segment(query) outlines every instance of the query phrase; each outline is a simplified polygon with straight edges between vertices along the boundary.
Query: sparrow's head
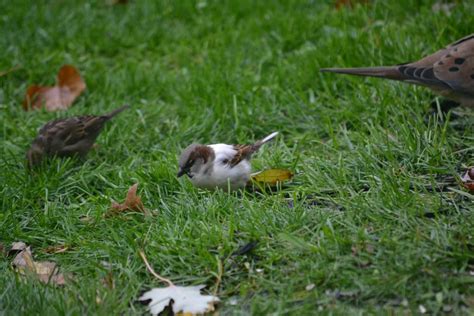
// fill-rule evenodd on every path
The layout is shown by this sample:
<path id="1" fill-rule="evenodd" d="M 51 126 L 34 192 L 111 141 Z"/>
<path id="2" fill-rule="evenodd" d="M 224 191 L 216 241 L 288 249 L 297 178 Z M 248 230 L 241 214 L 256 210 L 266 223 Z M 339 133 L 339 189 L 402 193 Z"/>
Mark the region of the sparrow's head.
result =
<path id="1" fill-rule="evenodd" d="M 197 144 L 191 144 L 183 151 L 180 157 L 179 162 L 179 170 L 177 176 L 180 177 L 185 174 L 192 178 L 195 174 L 199 172 L 205 164 L 213 160 L 215 155 L 214 154 L 213 149 L 208 146 Z"/>
<path id="2" fill-rule="evenodd" d="M 28 163 L 29 168 L 33 168 L 36 166 L 40 165 L 43 158 L 43 149 L 39 146 L 37 144 L 33 144 L 29 150 L 28 151 L 26 156 Z"/>

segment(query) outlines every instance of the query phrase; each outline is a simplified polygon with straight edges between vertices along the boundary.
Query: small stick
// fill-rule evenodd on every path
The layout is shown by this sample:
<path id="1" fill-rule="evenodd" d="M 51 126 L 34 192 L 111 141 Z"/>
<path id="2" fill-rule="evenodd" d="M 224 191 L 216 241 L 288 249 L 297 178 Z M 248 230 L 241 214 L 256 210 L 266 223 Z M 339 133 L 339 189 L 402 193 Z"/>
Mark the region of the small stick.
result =
<path id="1" fill-rule="evenodd" d="M 220 260 L 218 256 L 216 256 L 218 265 L 218 273 L 216 281 L 215 288 L 213 295 L 216 296 L 217 296 L 217 292 L 218 292 L 221 281 L 222 281 L 223 269 L 222 261 Z"/>
<path id="2" fill-rule="evenodd" d="M 149 263 L 146 257 L 144 252 L 141 250 L 139 250 L 139 253 L 145 264 L 149 272 L 158 279 L 163 282 L 168 284 L 168 286 L 175 286 L 172 281 L 171 281 L 168 279 L 161 276 L 155 272 Z"/>

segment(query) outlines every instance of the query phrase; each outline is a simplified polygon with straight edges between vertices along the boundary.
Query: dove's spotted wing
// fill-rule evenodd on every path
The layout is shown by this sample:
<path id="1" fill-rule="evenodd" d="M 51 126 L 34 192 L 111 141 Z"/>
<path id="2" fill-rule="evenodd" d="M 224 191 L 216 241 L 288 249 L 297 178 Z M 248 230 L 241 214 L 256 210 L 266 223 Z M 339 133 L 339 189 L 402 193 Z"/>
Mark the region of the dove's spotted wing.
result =
<path id="1" fill-rule="evenodd" d="M 434 66 L 434 75 L 456 92 L 474 96 L 474 34 L 459 41 L 449 48 L 449 52 L 442 57 Z"/>

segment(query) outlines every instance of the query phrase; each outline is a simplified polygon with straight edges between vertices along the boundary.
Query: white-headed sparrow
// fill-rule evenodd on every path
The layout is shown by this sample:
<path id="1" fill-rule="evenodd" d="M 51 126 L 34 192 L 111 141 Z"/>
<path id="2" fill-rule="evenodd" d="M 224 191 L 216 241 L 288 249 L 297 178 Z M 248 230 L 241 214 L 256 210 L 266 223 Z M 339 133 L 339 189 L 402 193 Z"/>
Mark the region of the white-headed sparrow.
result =
<path id="1" fill-rule="evenodd" d="M 44 158 L 53 156 L 64 157 L 78 156 L 82 158 L 86 156 L 103 128 L 104 124 L 116 115 L 129 107 L 127 104 L 107 114 L 96 116 L 93 115 L 79 116 L 54 120 L 47 123 L 41 128 L 38 135 L 34 140 L 26 155 L 30 168 L 39 165 Z"/>
<path id="2" fill-rule="evenodd" d="M 422 85 L 427 87 L 450 100 L 457 102 L 465 106 L 474 106 L 474 34 L 471 34 L 430 55 L 415 62 L 392 66 L 357 68 L 324 68 L 320 70 L 323 72 L 330 72 L 354 75 L 376 77 L 407 82 Z"/>
<path id="3" fill-rule="evenodd" d="M 179 171 L 177 175 L 179 177 L 186 174 L 194 185 L 201 188 L 211 189 L 220 188 L 225 190 L 229 189 L 234 190 L 244 187 L 250 179 L 251 171 L 251 166 L 250 161 L 252 154 L 259 150 L 260 147 L 274 138 L 279 132 L 275 132 L 251 145 L 239 145 L 217 144 L 208 145 L 194 144 L 189 145 L 182 153 L 179 160 Z"/>

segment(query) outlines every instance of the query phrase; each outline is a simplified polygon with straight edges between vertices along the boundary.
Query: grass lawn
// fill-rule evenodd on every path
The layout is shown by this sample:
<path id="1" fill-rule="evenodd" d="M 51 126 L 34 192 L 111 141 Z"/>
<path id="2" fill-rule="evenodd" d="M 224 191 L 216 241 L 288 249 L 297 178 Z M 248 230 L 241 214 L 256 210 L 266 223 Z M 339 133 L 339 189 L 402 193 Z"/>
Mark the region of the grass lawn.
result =
<path id="1" fill-rule="evenodd" d="M 62 288 L 19 277 L 11 266 L 13 256 L 0 256 L 0 315 L 104 314 L 111 315 L 144 314 L 145 307 L 134 302 L 144 289 L 163 285 L 147 271 L 137 251 L 143 248 L 154 269 L 179 285 L 206 284 L 208 293 L 218 292 L 220 315 L 309 314 L 410 313 L 429 312 L 474 313 L 474 197 L 456 184 L 442 191 L 438 185 L 474 164 L 474 111 L 457 108 L 446 121 L 427 114 L 435 97 L 428 90 L 402 83 L 318 73 L 319 67 L 397 64 L 416 59 L 473 32 L 474 2 L 462 1 L 448 13 L 432 11 L 433 1 L 373 1 L 372 5 L 336 10 L 330 1 L 259 1 L 243 0 L 159 1 L 135 0 L 126 5 L 106 5 L 103 1 L 27 0 L 0 0 L 0 72 L 19 64 L 22 68 L 0 77 L 1 142 L 1 184 L 0 241 L 7 249 L 13 241 L 23 241 L 31 246 L 35 260 L 52 260 L 75 278 Z M 245 192 L 241 193 L 209 192 L 196 189 L 184 178 L 176 179 L 178 154 L 190 143 L 247 143 L 277 130 L 282 134 L 254 157 L 253 164 L 255 171 L 273 167 L 288 168 L 297 173 L 292 183 L 272 193 Z M 53 118 L 83 114 L 100 114 L 126 103 L 132 107 L 109 123 L 86 161 L 55 160 L 37 175 L 27 173 L 24 163 L 25 152 L 40 126 Z M 75 64 L 87 82 L 87 90 L 67 112 L 23 111 L 21 105 L 26 88 L 33 83 L 51 85 L 62 64 Z M 135 183 L 147 209 L 154 210 L 151 217 L 135 213 L 103 218 L 112 200 L 122 201 L 128 188 Z M 256 248 L 243 256 L 230 255 L 251 241 L 259 241 Z M 67 245 L 68 251 L 56 254 L 47 253 L 48 246 Z M 216 288 L 219 263 L 223 268 L 222 283 Z M 104 277 L 113 280 L 114 286 L 104 286 Z"/>

